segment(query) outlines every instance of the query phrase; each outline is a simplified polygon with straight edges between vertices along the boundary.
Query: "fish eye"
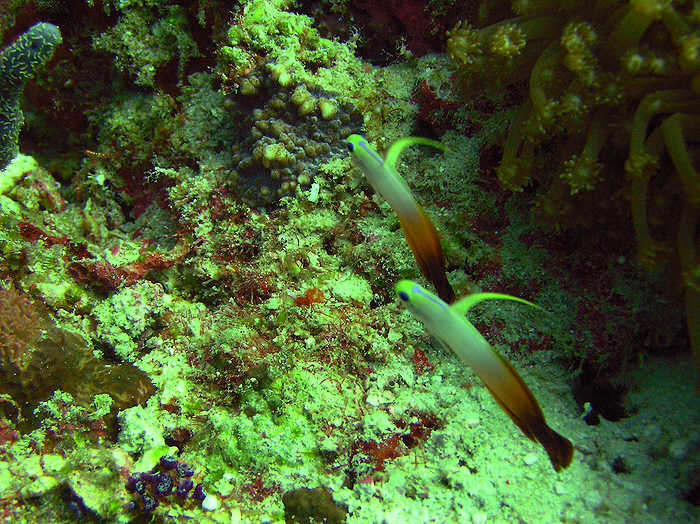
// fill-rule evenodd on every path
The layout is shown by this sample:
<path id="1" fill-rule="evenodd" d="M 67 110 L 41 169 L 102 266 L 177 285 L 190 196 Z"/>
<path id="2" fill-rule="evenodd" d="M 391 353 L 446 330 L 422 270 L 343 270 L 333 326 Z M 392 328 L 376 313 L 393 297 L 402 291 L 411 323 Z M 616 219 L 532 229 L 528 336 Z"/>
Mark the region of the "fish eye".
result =
<path id="1" fill-rule="evenodd" d="M 400 293 L 399 291 L 399 296 L 402 301 L 406 302 L 409 300 L 409 296 L 407 292 L 403 291 L 401 291 Z"/>
<path id="2" fill-rule="evenodd" d="M 354 150 L 354 145 L 353 143 L 348 141 L 346 144 L 348 151 L 352 153 Z"/>

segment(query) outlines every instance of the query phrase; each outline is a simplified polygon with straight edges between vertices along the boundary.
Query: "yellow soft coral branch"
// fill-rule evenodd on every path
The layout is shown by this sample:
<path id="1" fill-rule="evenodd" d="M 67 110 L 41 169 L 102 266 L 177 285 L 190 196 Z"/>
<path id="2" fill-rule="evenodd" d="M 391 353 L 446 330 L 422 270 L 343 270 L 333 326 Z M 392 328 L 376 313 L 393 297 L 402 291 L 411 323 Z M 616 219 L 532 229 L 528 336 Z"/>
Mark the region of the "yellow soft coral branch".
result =
<path id="1" fill-rule="evenodd" d="M 569 183 L 571 195 L 575 194 L 582 190 L 592 190 L 599 177 L 602 166 L 598 161 L 598 156 L 610 133 L 608 124 L 609 118 L 607 109 L 601 109 L 596 112 L 587 132 L 586 142 L 580 154 L 574 156 L 564 163 L 564 170 L 560 177 Z"/>
<path id="2" fill-rule="evenodd" d="M 651 0 L 633 0 L 619 10 L 616 15 L 621 19 L 609 36 L 608 43 L 614 54 L 619 55 L 623 54 L 627 49 L 638 45 L 644 33 L 655 20 L 660 19 L 666 7 L 667 1 Z"/>
<path id="3" fill-rule="evenodd" d="M 697 136 L 700 131 L 700 118 L 696 116 L 684 115 L 677 113 L 667 118 L 661 125 L 660 128 L 666 148 L 681 180 L 685 196 L 677 233 L 677 246 L 684 292 L 684 300 L 690 341 L 694 354 L 698 375 L 697 387 L 700 391 L 700 262 L 697 258 L 696 240 L 699 222 L 700 210 L 700 176 L 692 164 L 683 131 L 688 130 L 692 136 Z"/>
<path id="4" fill-rule="evenodd" d="M 700 203 L 700 177 L 691 162 L 683 132 L 683 125 L 696 124 L 696 128 L 700 126 L 700 117 L 684 115 L 676 113 L 664 120 L 660 127 L 665 145 L 682 183 L 684 192 L 691 206 L 697 207 Z"/>
<path id="5" fill-rule="evenodd" d="M 684 300 L 690 340 L 694 355 L 697 372 L 696 391 L 700 392 L 700 263 L 697 252 L 697 231 L 700 224 L 700 208 L 686 202 L 681 215 L 677 237 L 679 258 L 681 265 L 681 272 L 684 288 Z"/>
<path id="6" fill-rule="evenodd" d="M 537 16 L 533 17 L 515 17 L 477 30 L 468 24 L 458 23 L 452 30 L 447 32 L 448 39 L 446 52 L 452 60 L 471 73 L 462 77 L 462 81 L 468 84 L 479 85 L 481 81 L 511 83 L 527 79 L 531 66 L 551 40 L 556 38 L 564 22 L 563 18 L 556 16 Z M 507 72 L 507 78 L 502 77 Z"/>
<path id="7" fill-rule="evenodd" d="M 505 143 L 501 162 L 496 171 L 499 182 L 503 187 L 512 191 L 522 191 L 529 183 L 533 172 L 534 144 L 530 141 L 523 143 L 525 122 L 530 115 L 532 105 L 527 101 L 519 108 L 515 116 Z"/>
<path id="8" fill-rule="evenodd" d="M 547 91 L 547 87 L 551 86 L 554 80 L 553 76 L 556 66 L 561 59 L 561 48 L 558 41 L 554 41 L 545 49 L 535 63 L 531 71 L 529 88 L 530 90 L 530 99 L 535 113 L 544 119 L 550 120 L 553 115 L 553 102 Z"/>
<path id="9" fill-rule="evenodd" d="M 700 97 L 691 91 L 684 89 L 672 89 L 653 92 L 647 95 L 641 100 L 634 116 L 630 133 L 630 147 L 629 156 L 624 168 L 633 177 L 639 177 L 648 176 L 648 168 L 652 167 L 648 153 L 644 150 L 644 143 L 646 139 L 649 122 L 654 115 L 662 113 L 685 112 L 695 112 L 700 111 Z"/>

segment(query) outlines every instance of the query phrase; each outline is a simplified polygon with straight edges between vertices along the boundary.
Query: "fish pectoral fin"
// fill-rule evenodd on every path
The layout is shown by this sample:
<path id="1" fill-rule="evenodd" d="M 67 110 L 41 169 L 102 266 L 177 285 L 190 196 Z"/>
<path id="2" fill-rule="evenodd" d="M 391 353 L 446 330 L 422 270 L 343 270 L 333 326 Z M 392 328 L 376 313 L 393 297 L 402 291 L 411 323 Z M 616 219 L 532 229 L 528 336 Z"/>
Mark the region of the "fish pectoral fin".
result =
<path id="1" fill-rule="evenodd" d="M 414 145 L 426 145 L 445 151 L 450 151 L 446 146 L 439 142 L 434 140 L 422 137 L 415 137 L 409 136 L 395 141 L 388 149 L 385 156 L 384 163 L 396 167 L 399 157 L 405 148 Z"/>

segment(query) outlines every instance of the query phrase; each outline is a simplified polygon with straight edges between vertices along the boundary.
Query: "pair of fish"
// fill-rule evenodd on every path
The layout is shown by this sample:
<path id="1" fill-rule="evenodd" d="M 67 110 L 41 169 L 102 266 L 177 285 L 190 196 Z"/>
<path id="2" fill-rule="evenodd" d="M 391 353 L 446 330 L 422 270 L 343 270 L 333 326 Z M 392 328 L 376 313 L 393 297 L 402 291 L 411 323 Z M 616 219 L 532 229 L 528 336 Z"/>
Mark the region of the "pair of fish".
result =
<path id="1" fill-rule="evenodd" d="M 414 144 L 426 145 L 446 150 L 441 143 L 425 138 L 408 137 L 393 143 L 383 160 L 361 135 L 350 135 L 346 143 L 354 161 L 361 167 L 375 191 L 385 198 L 399 218 L 405 236 L 423 275 L 435 285 L 438 297 L 413 281 L 403 280 L 396 285 L 397 295 L 410 312 L 424 324 L 428 332 L 452 350 L 463 363 L 471 367 L 484 383 L 499 405 L 528 438 L 541 444 L 546 451 L 555 470 L 560 471 L 572 462 L 573 447 L 570 441 L 549 427 L 534 396 L 512 365 L 496 352 L 466 317 L 467 310 L 483 300 L 492 299 L 510 300 L 540 308 L 526 300 L 499 293 L 478 293 L 467 296 L 450 305 L 456 297 L 446 277 L 444 257 L 437 232 L 422 208 L 413 197 L 406 183 L 396 170 L 396 163 L 403 149 Z"/>

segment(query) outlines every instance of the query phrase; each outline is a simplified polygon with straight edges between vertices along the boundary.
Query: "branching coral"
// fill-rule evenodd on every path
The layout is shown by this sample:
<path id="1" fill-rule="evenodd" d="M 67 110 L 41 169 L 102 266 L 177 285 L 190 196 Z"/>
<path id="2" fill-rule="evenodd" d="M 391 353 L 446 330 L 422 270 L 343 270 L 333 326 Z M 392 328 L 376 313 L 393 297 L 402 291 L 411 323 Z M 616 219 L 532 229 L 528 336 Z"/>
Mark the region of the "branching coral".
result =
<path id="1" fill-rule="evenodd" d="M 462 23 L 449 34 L 447 52 L 457 65 L 466 95 L 485 81 L 507 85 L 528 79 L 529 91 L 510 128 L 497 174 L 502 186 L 516 192 L 535 182 L 538 211 L 556 228 L 590 224 L 604 215 L 600 210 L 618 208 L 609 195 L 625 195 L 629 199 L 640 264 L 648 268 L 657 267 L 675 251 L 680 262 L 691 341 L 696 354 L 700 355 L 697 240 L 697 219 L 700 206 L 700 178 L 692 163 L 700 137 L 700 19 L 697 4 L 668 0 L 639 0 L 589 3 L 583 8 L 575 3 L 540 1 L 513 1 L 513 11 L 518 15 L 477 30 Z M 630 144 L 623 167 L 618 151 L 625 142 Z M 614 176 L 624 169 L 626 177 Z"/>
<path id="2" fill-rule="evenodd" d="M 20 99 L 26 83 L 51 57 L 55 48 L 62 41 L 59 29 L 54 25 L 42 22 L 34 25 L 0 54 L 0 168 L 4 168 L 19 151 L 18 144 L 19 133 L 24 121 L 23 115 L 20 105 Z"/>

